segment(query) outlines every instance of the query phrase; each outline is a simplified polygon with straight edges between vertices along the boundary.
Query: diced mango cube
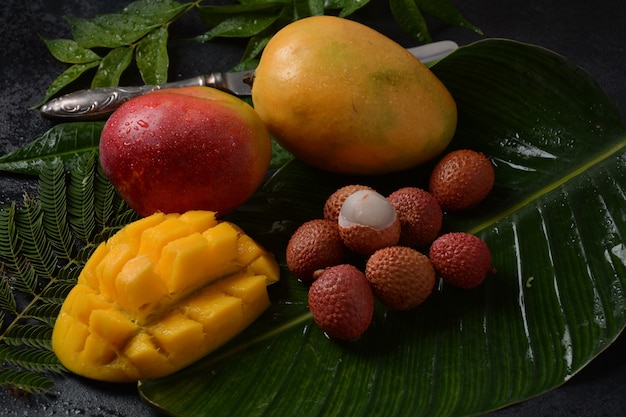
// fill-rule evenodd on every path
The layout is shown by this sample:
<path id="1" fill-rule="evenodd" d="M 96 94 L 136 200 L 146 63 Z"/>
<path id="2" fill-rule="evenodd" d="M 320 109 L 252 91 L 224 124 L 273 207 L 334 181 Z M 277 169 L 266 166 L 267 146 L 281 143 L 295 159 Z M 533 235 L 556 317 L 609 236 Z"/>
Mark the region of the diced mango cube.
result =
<path id="1" fill-rule="evenodd" d="M 136 254 L 132 251 L 132 247 L 127 243 L 119 243 L 119 244 L 111 246 L 108 253 L 103 258 L 96 268 L 96 273 L 99 283 L 99 289 L 101 293 L 114 298 L 115 296 L 115 282 L 118 274 L 127 261 L 131 259 Z"/>
<path id="2" fill-rule="evenodd" d="M 161 252 L 164 246 L 171 241 L 183 237 L 187 235 L 189 230 L 189 226 L 175 217 L 166 217 L 165 220 L 160 223 L 145 230 L 141 235 L 141 241 L 139 247 L 139 253 L 148 255 L 156 264 L 160 258 Z"/>
<path id="3" fill-rule="evenodd" d="M 242 307 L 244 311 L 244 317 L 257 316 L 268 307 L 270 303 L 266 288 L 266 277 L 261 275 L 250 275 L 244 272 L 226 278 L 217 283 L 218 288 L 226 294 L 239 298 L 242 302 Z"/>
<path id="4" fill-rule="evenodd" d="M 272 254 L 267 253 L 262 255 L 250 263 L 250 268 L 258 275 L 263 275 L 266 277 L 268 285 L 277 282 L 279 279 L 280 273 L 280 269 Z"/>
<path id="5" fill-rule="evenodd" d="M 238 333 L 241 328 L 244 321 L 244 317 L 242 303 L 241 299 L 225 294 L 211 285 L 188 299 L 180 309 L 189 318 L 202 324 L 204 332 L 206 336 L 205 345 L 207 349 L 213 350 Z"/>
<path id="6" fill-rule="evenodd" d="M 67 296 L 62 309 L 75 318 L 76 321 L 87 325 L 88 323 L 91 312 L 100 309 L 106 309 L 110 307 L 110 303 L 106 300 L 104 296 L 96 291 L 85 285 L 77 285 Z"/>
<path id="7" fill-rule="evenodd" d="M 118 348 L 123 347 L 126 343 L 139 329 L 137 325 L 132 321 L 121 311 L 112 307 L 105 310 L 94 310 L 91 314 L 89 320 L 89 329 L 91 333 L 99 335 L 105 342 Z"/>
<path id="8" fill-rule="evenodd" d="M 190 319 L 181 313 L 174 311 L 147 329 L 147 330 L 155 339 L 158 346 L 163 349 L 171 362 L 178 366 L 185 366 L 193 361 L 197 352 L 198 347 L 203 345 L 204 333 L 202 324 Z"/>
<path id="9" fill-rule="evenodd" d="M 210 249 L 211 256 L 207 263 L 214 266 L 227 263 L 237 257 L 238 253 L 238 248 L 237 244 L 238 240 L 238 231 L 225 221 L 216 226 L 205 231 L 201 234 L 207 239 Z"/>
<path id="10" fill-rule="evenodd" d="M 152 336 L 147 333 L 140 333 L 129 343 L 124 351 L 124 355 L 133 366 L 137 368 L 139 374 L 133 378 L 130 374 L 128 380 L 139 379 L 139 378 L 150 379 L 171 373 L 178 369 L 159 349 L 152 340 Z"/>
<path id="11" fill-rule="evenodd" d="M 117 296 L 116 301 L 121 308 L 134 314 L 137 320 L 141 323 L 157 308 L 159 307 L 163 298 L 167 296 L 167 288 L 155 270 L 153 262 L 145 255 L 141 254 L 130 260 L 126 263 L 118 275 L 116 281 L 116 292 Z"/>
<path id="12" fill-rule="evenodd" d="M 86 323 L 77 321 L 71 314 L 63 312 L 58 317 L 55 323 L 52 341 L 53 345 L 63 344 L 67 356 L 72 358 L 73 361 L 84 348 L 86 339 L 89 335 L 89 329 Z"/>
<path id="13" fill-rule="evenodd" d="M 91 255 L 85 264 L 79 276 L 79 283 L 87 285 L 96 290 L 99 286 L 99 282 L 96 270 L 98 266 L 102 261 L 104 257 L 109 251 L 109 249 L 105 243 L 100 243 Z"/>
<path id="14" fill-rule="evenodd" d="M 190 233 L 200 232 L 200 233 L 217 225 L 217 221 L 214 212 L 208 211 L 196 210 L 192 210 L 184 213 L 180 216 L 180 220 L 188 225 L 190 229 Z"/>
<path id="15" fill-rule="evenodd" d="M 90 333 L 86 338 L 84 347 L 79 356 L 81 361 L 85 363 L 90 363 L 96 365 L 105 365 L 110 363 L 117 358 L 117 355 L 110 344 L 106 340 L 95 333 Z"/>
<path id="16" fill-rule="evenodd" d="M 168 215 L 158 212 L 152 215 L 142 218 L 125 226 L 107 241 L 107 245 L 117 245 L 120 241 L 131 245 L 132 249 L 135 253 L 138 251 L 141 240 L 141 236 L 145 230 L 155 226 L 164 221 Z"/>
<path id="17" fill-rule="evenodd" d="M 244 234 L 239 237 L 238 242 L 238 250 L 237 261 L 243 265 L 247 265 L 249 264 L 261 255 L 265 251 L 249 236 Z"/>
<path id="18" fill-rule="evenodd" d="M 164 246 L 156 271 L 163 279 L 170 293 L 177 293 L 189 289 L 193 290 L 205 283 L 210 272 L 212 255 L 209 243 L 205 237 L 199 233 L 196 233 L 171 241 Z"/>

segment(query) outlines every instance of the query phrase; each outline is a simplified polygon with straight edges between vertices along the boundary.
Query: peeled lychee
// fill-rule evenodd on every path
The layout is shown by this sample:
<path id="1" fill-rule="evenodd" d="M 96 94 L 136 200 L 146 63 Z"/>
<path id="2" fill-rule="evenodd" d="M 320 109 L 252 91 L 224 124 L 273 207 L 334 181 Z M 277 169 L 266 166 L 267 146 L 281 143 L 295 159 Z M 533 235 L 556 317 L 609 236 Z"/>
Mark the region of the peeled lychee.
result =
<path id="1" fill-rule="evenodd" d="M 395 208 L 401 224 L 401 233 L 398 245 L 407 246 L 417 249 L 425 247 L 431 243 L 439 234 L 442 224 L 443 214 L 438 202 L 430 193 L 420 188 L 414 187 L 406 187 L 395 191 L 386 198 Z"/>
<path id="2" fill-rule="evenodd" d="M 492 260 L 489 248 L 483 240 L 474 235 L 462 232 L 455 232 L 445 234 L 437 238 L 432 244 L 429 251 L 429 257 L 437 273 L 447 284 L 467 289 L 473 288 L 481 284 L 492 269 Z"/>
<path id="3" fill-rule="evenodd" d="M 451 151 L 439 161 L 432 172 L 429 181 L 429 191 L 437 200 L 444 211 L 460 211 L 474 206 L 483 200 L 489 193 L 493 187 L 495 179 L 495 172 L 491 161 L 482 153 L 467 149 Z"/>
<path id="4" fill-rule="evenodd" d="M 326 201 L 323 210 L 324 218 L 330 220 L 337 222 L 338 221 L 339 213 L 344 202 L 350 195 L 357 191 L 364 190 L 373 190 L 371 187 L 359 184 L 352 184 L 340 188 L 330 195 Z"/>
<path id="5" fill-rule="evenodd" d="M 393 246 L 381 249 L 372 254 L 366 263 L 365 275 L 373 290 L 375 296 L 386 306 L 395 310 L 409 310 L 419 305 L 432 293 L 435 283 L 435 271 L 427 256 L 409 247 Z"/>
<path id="6" fill-rule="evenodd" d="M 314 281 L 309 290 L 308 297 L 309 308 L 317 325 L 331 338 L 339 340 L 352 340 L 361 336 L 370 326 L 374 311 L 374 297 L 371 289 L 363 273 L 354 266 L 347 264 L 342 264 L 327 269 Z"/>
<path id="7" fill-rule="evenodd" d="M 398 242 L 401 230 L 400 222 L 394 207 L 380 194 L 371 190 L 360 190 L 350 195 L 344 202 L 340 211 L 338 222 L 340 236 L 345 245 L 354 252 L 363 255 L 369 255 L 381 248 L 394 245 Z"/>
<path id="8" fill-rule="evenodd" d="M 286 262 L 289 269 L 296 277 L 305 282 L 311 282 L 315 279 L 317 271 L 320 271 L 328 267 L 340 264 L 343 260 L 345 252 L 345 247 L 342 242 L 338 228 L 337 223 L 329 220 L 319 219 L 315 219 L 304 223 L 294 232 L 289 241 L 286 250 Z"/>

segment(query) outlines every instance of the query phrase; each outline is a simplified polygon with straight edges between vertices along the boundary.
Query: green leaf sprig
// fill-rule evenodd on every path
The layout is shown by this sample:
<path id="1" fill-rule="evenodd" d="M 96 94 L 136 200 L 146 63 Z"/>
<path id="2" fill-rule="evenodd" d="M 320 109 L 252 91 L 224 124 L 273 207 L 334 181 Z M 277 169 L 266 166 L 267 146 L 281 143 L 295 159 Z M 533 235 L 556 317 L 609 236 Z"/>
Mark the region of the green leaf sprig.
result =
<path id="1" fill-rule="evenodd" d="M 237 0 L 234 4 L 218 5 L 201 5 L 202 0 L 182 3 L 171 0 L 136 0 L 119 12 L 100 15 L 90 19 L 66 17 L 74 39 L 43 39 L 52 56 L 59 61 L 70 65 L 49 86 L 42 101 L 33 107 L 38 107 L 88 72 L 92 71 L 91 88 L 118 86 L 123 73 L 135 62 L 144 84 L 164 84 L 168 78 L 169 63 L 168 46 L 170 25 L 194 10 L 208 28 L 206 32 L 195 37 L 196 41 L 207 42 L 217 38 L 235 38 L 248 39 L 247 45 L 235 70 L 253 69 L 257 65 L 261 52 L 271 37 L 284 26 L 296 20 L 315 15 L 331 14 L 346 17 L 367 5 L 370 0 Z M 388 0 L 393 14 L 400 27 L 422 43 L 430 42 L 431 38 L 422 11 L 434 16 L 447 25 L 465 27 L 480 33 L 480 29 L 468 22 L 449 0 Z"/>
<path id="2" fill-rule="evenodd" d="M 198 5 L 199 1 L 183 4 L 169 0 L 140 0 L 131 3 L 118 13 L 99 15 L 91 19 L 85 19 L 66 17 L 74 39 L 43 39 L 49 51 L 57 60 L 71 65 L 62 74 L 57 77 L 49 87 L 42 104 L 91 68 L 96 68 L 91 84 L 91 88 L 117 86 L 122 74 L 131 64 L 134 59 L 145 84 L 159 84 L 167 81 L 169 62 L 167 47 L 169 25 Z"/>
<path id="3" fill-rule="evenodd" d="M 54 385 L 52 376 L 65 371 L 52 350 L 50 342 L 55 319 L 67 294 L 74 285 L 82 267 L 95 247 L 122 226 L 135 219 L 136 215 L 116 193 L 102 172 L 95 152 L 86 152 L 75 158 L 71 170 L 59 156 L 40 161 L 36 166 L 39 172 L 37 200 L 26 195 L 20 206 L 15 202 L 0 210 L 0 258 L 2 265 L 0 269 L 0 362 L 4 363 L 0 371 L 0 385 L 30 393 L 48 393 Z"/>

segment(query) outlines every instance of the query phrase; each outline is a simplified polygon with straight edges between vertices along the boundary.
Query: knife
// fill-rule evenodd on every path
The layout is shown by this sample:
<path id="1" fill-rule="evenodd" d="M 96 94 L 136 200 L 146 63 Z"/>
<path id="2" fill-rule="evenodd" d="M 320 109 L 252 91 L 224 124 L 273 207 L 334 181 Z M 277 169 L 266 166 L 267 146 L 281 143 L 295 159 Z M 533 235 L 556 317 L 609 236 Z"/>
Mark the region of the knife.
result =
<path id="1" fill-rule="evenodd" d="M 250 96 L 251 90 L 249 83 L 254 74 L 254 70 L 240 72 L 216 72 L 187 79 L 158 85 L 152 85 L 121 87 L 109 87 L 81 90 L 52 99 L 40 108 L 41 113 L 45 118 L 65 120 L 98 119 L 109 115 L 124 102 L 153 90 L 194 86 L 207 86 L 223 90 L 238 96 Z M 459 47 L 454 41 L 444 40 L 411 48 L 407 50 L 422 62 L 426 64 L 435 62 L 451 53 Z"/>

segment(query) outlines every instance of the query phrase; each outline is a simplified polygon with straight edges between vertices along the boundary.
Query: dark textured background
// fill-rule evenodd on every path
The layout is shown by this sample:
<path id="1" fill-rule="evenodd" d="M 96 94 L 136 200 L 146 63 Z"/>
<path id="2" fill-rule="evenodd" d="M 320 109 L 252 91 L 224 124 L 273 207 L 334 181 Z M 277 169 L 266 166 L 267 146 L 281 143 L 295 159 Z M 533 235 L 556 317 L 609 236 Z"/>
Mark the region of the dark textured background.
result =
<path id="1" fill-rule="evenodd" d="M 503 37 L 540 45 L 560 53 L 591 73 L 618 107 L 625 121 L 626 113 L 626 0 L 499 0 L 452 0 L 470 22 L 483 29 L 486 37 Z M 50 38 L 69 37 L 69 29 L 62 16 L 92 17 L 96 14 L 118 11 L 130 1 L 106 0 L 3 0 L 0 8 L 0 155 L 29 142 L 49 129 L 52 124 L 27 108 L 41 100 L 47 87 L 65 67 L 49 55 L 38 35 Z M 564 385 L 543 395 L 492 413 L 493 417 L 538 416 L 626 416 L 626 335 L 622 335 L 610 347 Z M 0 416 L 157 416 L 154 412 L 139 399 L 134 386 L 102 384 L 69 377 L 60 379 L 55 388 L 56 396 L 15 398 L 0 390 Z M 238 41 L 178 46 L 172 56 L 170 79 L 179 79 L 214 70 L 225 70 L 237 63 L 243 46 Z M 383 32 L 407 47 L 415 43 L 394 24 L 384 0 L 372 0 L 365 10 L 356 15 L 357 19 Z M 0 204 L 21 199 L 24 192 L 34 192 L 32 180 L 0 173 Z M 431 27 L 434 39 L 451 39 L 462 45 L 480 39 L 479 35 L 465 29 L 449 28 L 433 20 Z M 188 18 L 172 27 L 176 37 L 198 34 L 204 27 L 194 19 Z M 137 80 L 124 80 L 131 84 Z"/>

